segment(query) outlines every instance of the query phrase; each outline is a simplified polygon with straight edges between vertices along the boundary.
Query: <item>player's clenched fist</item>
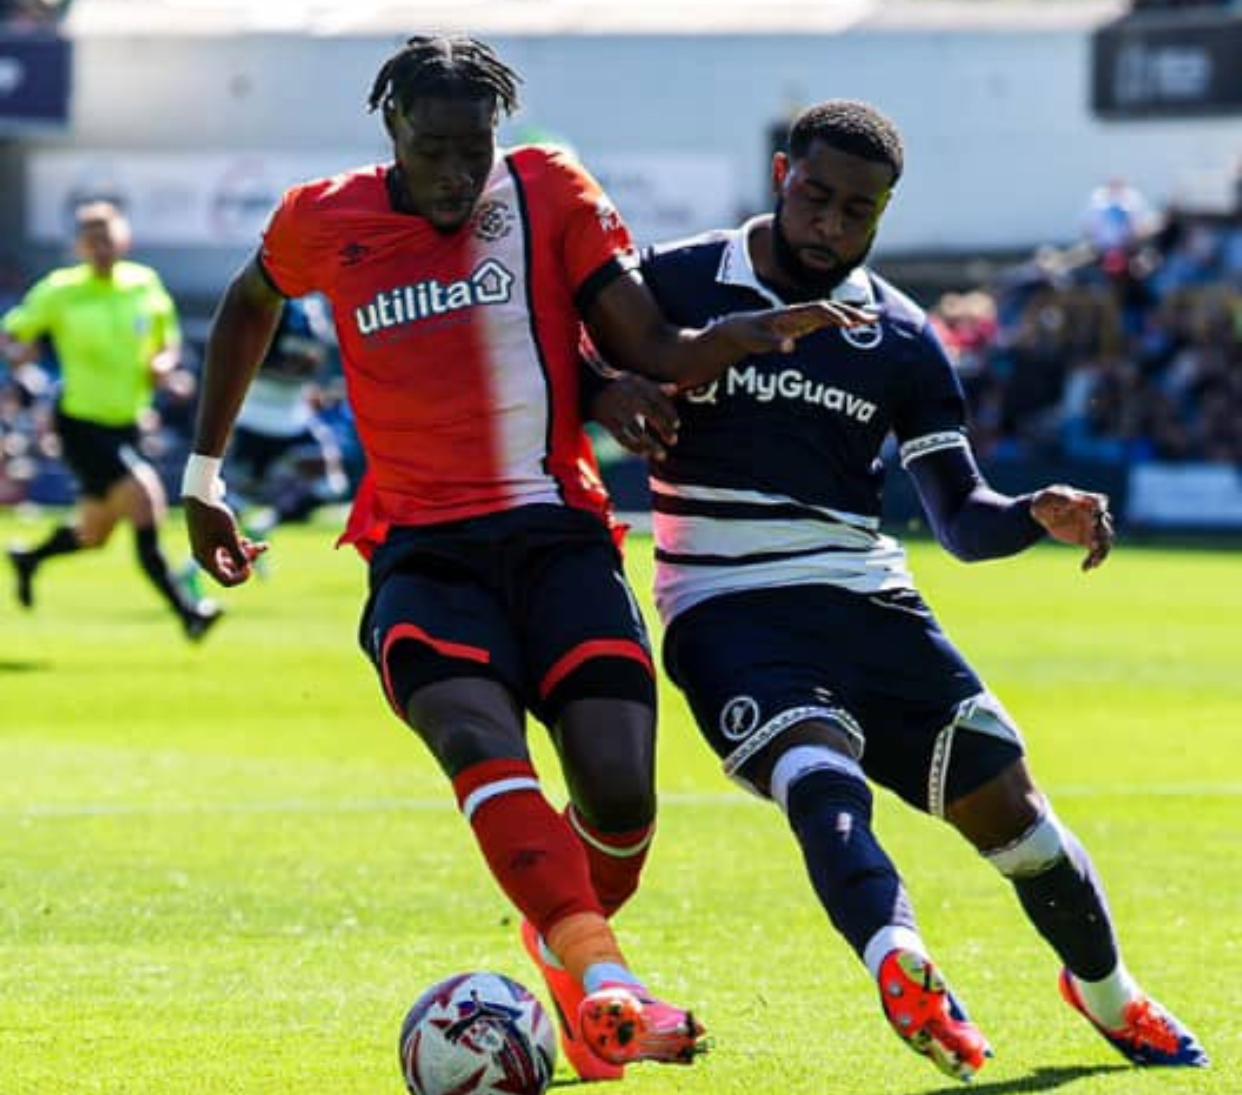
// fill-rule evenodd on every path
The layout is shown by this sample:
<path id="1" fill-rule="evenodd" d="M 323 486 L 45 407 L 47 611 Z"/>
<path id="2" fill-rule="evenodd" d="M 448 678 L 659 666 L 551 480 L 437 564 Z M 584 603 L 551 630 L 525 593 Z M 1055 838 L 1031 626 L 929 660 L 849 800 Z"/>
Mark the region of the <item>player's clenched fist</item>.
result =
<path id="1" fill-rule="evenodd" d="M 1062 484 L 1056 484 L 1037 492 L 1031 502 L 1031 516 L 1056 540 L 1085 548 L 1089 551 L 1082 564 L 1082 570 L 1087 571 L 1100 565 L 1111 551 L 1115 537 L 1113 523 L 1106 495 L 1084 491 Z"/>

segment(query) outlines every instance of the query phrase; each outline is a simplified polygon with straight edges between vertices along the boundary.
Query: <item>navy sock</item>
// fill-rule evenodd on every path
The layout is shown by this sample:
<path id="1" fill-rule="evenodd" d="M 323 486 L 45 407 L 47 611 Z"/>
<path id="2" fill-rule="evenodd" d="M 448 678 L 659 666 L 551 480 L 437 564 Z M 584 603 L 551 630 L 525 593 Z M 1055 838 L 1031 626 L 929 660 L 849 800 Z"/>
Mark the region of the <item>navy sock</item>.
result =
<path id="1" fill-rule="evenodd" d="M 1086 852 L 1071 833 L 1063 829 L 1061 835 L 1064 852 L 1048 869 L 1036 875 L 1012 880 L 1019 899 L 1029 919 L 1071 972 L 1086 981 L 1098 981 L 1109 975 L 1118 964 L 1119 954 L 1109 910 L 1101 883 Z"/>
<path id="2" fill-rule="evenodd" d="M 861 959 L 871 938 L 886 925 L 901 925 L 916 931 L 914 914 L 898 871 L 871 831 L 872 796 L 866 782 L 856 776 L 826 768 L 809 771 L 794 782 L 787 793 L 787 815 L 801 847 L 812 884 L 828 917 Z"/>

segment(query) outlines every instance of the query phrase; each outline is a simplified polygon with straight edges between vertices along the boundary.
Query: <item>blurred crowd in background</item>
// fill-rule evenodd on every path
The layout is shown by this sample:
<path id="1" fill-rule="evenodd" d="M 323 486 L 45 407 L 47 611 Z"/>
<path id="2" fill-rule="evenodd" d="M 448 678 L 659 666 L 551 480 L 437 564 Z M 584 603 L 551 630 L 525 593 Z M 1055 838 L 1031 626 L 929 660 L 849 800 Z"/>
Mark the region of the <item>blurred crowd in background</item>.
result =
<path id="1" fill-rule="evenodd" d="M 52 26 L 59 22 L 67 12 L 70 0 L 0 0 L 0 24 L 10 31 L 26 29 L 39 29 Z"/>
<path id="2" fill-rule="evenodd" d="M 958 369 L 969 400 L 973 440 L 982 460 L 1060 459 L 1126 466 L 1149 461 L 1242 465 L 1242 203 L 1230 215 L 1159 211 L 1122 179 L 1106 181 L 1089 198 L 1075 244 L 1040 249 L 1026 261 L 1000 270 L 986 285 L 938 293 L 923 301 Z M 72 500 L 72 484 L 60 463 L 51 421 L 57 382 L 57 365 L 49 347 L 40 363 L 13 368 L 0 365 L 0 503 L 65 504 Z M 175 485 L 192 430 L 201 350 L 191 316 L 184 361 L 161 390 L 143 437 L 146 457 Z M 324 375 L 314 379 L 314 407 L 339 440 L 351 481 L 362 471 L 341 386 L 339 362 L 332 347 Z M 17 300 L 32 274 L 0 258 L 0 313 Z"/>
<path id="3" fill-rule="evenodd" d="M 1002 272 L 990 286 L 963 293 L 946 293 L 933 304 L 933 319 L 957 365 L 971 406 L 973 439 L 982 458 L 1044 457 L 1127 465 L 1153 461 L 1242 465 L 1242 215 L 1154 213 L 1143 196 L 1118 178 L 1095 191 L 1083 219 L 1081 241 L 1065 249 L 1041 248 L 1028 261 Z"/>

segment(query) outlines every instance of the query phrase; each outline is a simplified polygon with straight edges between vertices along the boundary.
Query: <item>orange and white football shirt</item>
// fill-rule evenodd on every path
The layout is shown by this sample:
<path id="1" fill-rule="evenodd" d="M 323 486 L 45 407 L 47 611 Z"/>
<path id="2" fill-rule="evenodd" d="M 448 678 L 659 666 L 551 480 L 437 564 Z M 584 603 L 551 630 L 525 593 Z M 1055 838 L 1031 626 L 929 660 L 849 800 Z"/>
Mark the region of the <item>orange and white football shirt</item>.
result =
<path id="1" fill-rule="evenodd" d="M 385 180 L 392 166 L 377 165 L 295 187 L 287 192 L 265 231 L 260 261 L 276 289 L 290 297 L 320 291 L 330 300 L 338 333 L 347 391 L 368 468 L 345 537 L 352 542 L 382 541 L 386 526 L 448 522 L 534 503 L 563 504 L 607 515 L 608 501 L 580 419 L 577 356 L 581 313 L 592 294 L 638 262 L 630 235 L 599 184 L 563 151 L 528 146 L 500 154 L 470 221 L 455 233 L 438 233 L 423 217 L 393 210 Z"/>

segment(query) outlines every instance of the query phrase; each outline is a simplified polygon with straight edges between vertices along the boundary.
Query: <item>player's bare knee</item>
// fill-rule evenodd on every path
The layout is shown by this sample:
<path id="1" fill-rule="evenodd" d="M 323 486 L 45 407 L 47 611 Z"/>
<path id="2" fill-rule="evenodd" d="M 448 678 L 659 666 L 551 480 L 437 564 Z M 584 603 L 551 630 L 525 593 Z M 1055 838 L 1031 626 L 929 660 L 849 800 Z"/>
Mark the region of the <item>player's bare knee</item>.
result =
<path id="1" fill-rule="evenodd" d="M 861 752 L 861 742 L 859 737 L 842 726 L 823 720 L 813 720 L 793 727 L 774 741 L 748 764 L 743 771 L 744 778 L 763 794 L 769 795 L 774 768 L 784 756 L 796 748 L 824 749 L 849 758 L 857 758 Z"/>
<path id="2" fill-rule="evenodd" d="M 497 682 L 479 677 L 454 677 L 411 690 L 405 705 L 406 721 L 425 743 L 444 771 L 451 776 L 469 766 L 486 760 L 502 758 L 525 759 L 528 755 L 521 716 L 515 702 L 506 689 Z"/>
<path id="3" fill-rule="evenodd" d="M 820 712 L 809 718 L 801 712 L 783 712 L 759 727 L 741 742 L 733 752 L 723 759 L 724 772 L 747 789 L 764 797 L 771 797 L 771 786 L 774 770 L 784 757 L 796 749 L 812 749 L 835 753 L 856 762 L 863 752 L 865 741 L 861 728 L 853 718 L 842 710 L 835 712 Z"/>
<path id="4" fill-rule="evenodd" d="M 105 545 L 109 539 L 114 526 L 111 522 L 99 520 L 81 521 L 75 528 L 75 534 L 79 547 L 83 549 L 97 549 Z"/>
<path id="5" fill-rule="evenodd" d="M 653 703 L 609 698 L 580 699 L 565 705 L 555 726 L 554 737 L 574 805 L 586 823 L 608 833 L 629 830 L 648 825 L 654 819 L 656 807 L 654 765 L 655 709 Z"/>

